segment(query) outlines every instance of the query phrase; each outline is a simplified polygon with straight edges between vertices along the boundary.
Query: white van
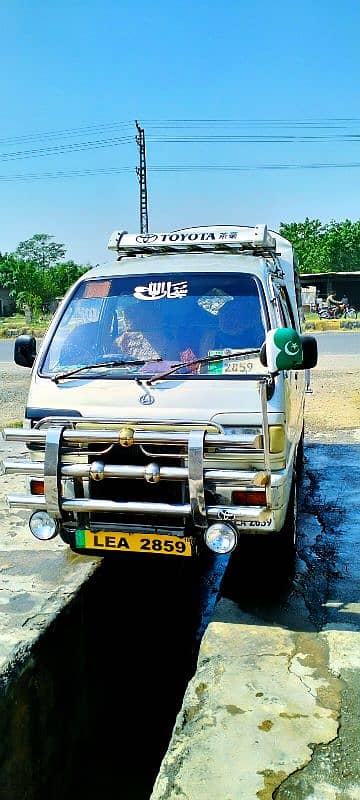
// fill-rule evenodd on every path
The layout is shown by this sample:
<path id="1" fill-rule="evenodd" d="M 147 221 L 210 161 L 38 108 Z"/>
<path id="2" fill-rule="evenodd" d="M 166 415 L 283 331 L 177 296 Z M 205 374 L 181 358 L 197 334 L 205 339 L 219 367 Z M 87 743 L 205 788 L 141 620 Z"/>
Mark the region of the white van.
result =
<path id="1" fill-rule="evenodd" d="M 301 457 L 307 372 L 317 361 L 316 339 L 301 335 L 301 290 L 290 242 L 265 227 L 222 226 L 191 228 L 168 233 L 140 235 L 114 232 L 107 246 L 118 255 L 113 264 L 91 269 L 73 285 L 57 310 L 37 355 L 35 339 L 22 335 L 15 342 L 15 362 L 33 369 L 23 429 L 5 429 L 6 440 L 27 442 L 30 459 L 4 461 L 5 472 L 17 472 L 29 477 L 29 494 L 7 498 L 11 507 L 31 509 L 30 529 L 38 539 L 49 539 L 59 533 L 74 551 L 84 554 L 127 553 L 190 557 L 206 547 L 218 554 L 232 552 L 243 534 L 272 535 L 284 552 L 292 553 L 296 530 L 296 476 Z"/>

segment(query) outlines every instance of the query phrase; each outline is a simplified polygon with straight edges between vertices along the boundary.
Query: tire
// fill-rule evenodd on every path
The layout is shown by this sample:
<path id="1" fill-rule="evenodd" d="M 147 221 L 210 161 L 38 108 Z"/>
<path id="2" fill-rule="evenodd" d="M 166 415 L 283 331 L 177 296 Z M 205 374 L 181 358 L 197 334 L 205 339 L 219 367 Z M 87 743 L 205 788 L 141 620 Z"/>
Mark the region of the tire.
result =
<path id="1" fill-rule="evenodd" d="M 240 603 L 245 607 L 250 603 L 250 609 L 255 602 L 268 604 L 270 600 L 278 600 L 279 596 L 285 596 L 294 577 L 295 565 L 297 518 L 297 502 L 296 481 L 294 477 L 284 524 L 280 532 L 263 535 L 241 534 L 239 538 L 239 544 L 230 557 L 221 585 L 221 595 Z"/>
<path id="2" fill-rule="evenodd" d="M 327 310 L 324 310 L 319 312 L 319 318 L 322 319 L 331 319 L 332 317 Z"/>
<path id="3" fill-rule="evenodd" d="M 350 306 L 344 314 L 344 317 L 347 318 L 352 319 L 356 319 L 357 317 L 357 313 L 355 309 L 356 308 L 351 307 Z"/>
<path id="4" fill-rule="evenodd" d="M 297 484 L 296 477 L 295 475 L 291 489 L 288 506 L 285 519 L 284 524 L 280 531 L 276 534 L 274 534 L 278 543 L 278 553 L 283 563 L 286 563 L 291 566 L 290 562 L 294 559 L 296 550 L 297 526 Z"/>
<path id="5" fill-rule="evenodd" d="M 266 554 L 266 567 L 272 576 L 272 580 L 277 581 L 280 587 L 292 577 L 294 573 L 296 549 L 297 529 L 297 491 L 296 468 L 295 466 L 294 475 L 285 518 L 283 526 L 278 532 L 269 534 L 263 537 Z"/>
<path id="6" fill-rule="evenodd" d="M 295 466 L 296 480 L 300 477 L 302 473 L 304 464 L 304 424 L 302 430 L 302 431 L 297 447 L 295 461 Z"/>

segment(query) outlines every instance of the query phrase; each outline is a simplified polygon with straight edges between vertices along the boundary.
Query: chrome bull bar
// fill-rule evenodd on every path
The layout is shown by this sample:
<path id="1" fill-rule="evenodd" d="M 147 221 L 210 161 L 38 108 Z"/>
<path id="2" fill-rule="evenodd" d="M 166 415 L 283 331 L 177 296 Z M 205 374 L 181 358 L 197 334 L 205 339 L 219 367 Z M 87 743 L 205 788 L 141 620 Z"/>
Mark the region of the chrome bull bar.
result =
<path id="1" fill-rule="evenodd" d="M 4 473 L 44 478 L 44 495 L 8 495 L 8 503 L 11 508 L 46 509 L 51 516 L 60 520 L 65 512 L 80 513 L 105 512 L 111 513 L 156 514 L 170 517 L 180 515 L 191 518 L 196 528 L 205 529 L 209 519 L 245 519 L 264 518 L 271 505 L 271 477 L 266 387 L 265 381 L 259 381 L 262 415 L 262 443 L 247 441 L 239 435 L 224 433 L 216 423 L 206 422 L 197 424 L 173 422 L 179 428 L 189 426 L 189 430 L 176 430 L 167 422 L 167 430 L 159 430 L 160 423 L 132 423 L 127 420 L 108 420 L 80 417 L 43 419 L 32 429 L 5 429 L 3 435 L 6 440 L 44 446 L 44 461 L 6 459 L 3 463 Z M 161 481 L 188 481 L 189 503 L 170 504 L 162 502 L 119 501 L 76 497 L 69 499 L 62 496 L 62 479 L 86 479 L 99 481 L 105 478 L 131 478 L 154 483 Z M 62 459 L 65 451 L 67 461 L 70 452 L 85 456 L 89 453 L 80 446 L 102 443 L 107 448 L 117 444 L 128 449 L 134 445 L 175 445 L 184 447 L 183 458 L 188 466 L 162 466 L 152 463 L 143 466 L 107 464 L 101 460 L 101 452 L 92 463 L 68 463 Z M 235 483 L 241 487 L 264 487 L 266 494 L 266 505 L 257 509 L 223 505 L 205 507 L 205 481 L 224 483 Z M 231 452 L 261 456 L 264 467 L 254 470 L 207 467 L 203 456 L 207 449 L 220 447 L 222 453 Z M 109 427 L 89 427 L 102 425 Z"/>

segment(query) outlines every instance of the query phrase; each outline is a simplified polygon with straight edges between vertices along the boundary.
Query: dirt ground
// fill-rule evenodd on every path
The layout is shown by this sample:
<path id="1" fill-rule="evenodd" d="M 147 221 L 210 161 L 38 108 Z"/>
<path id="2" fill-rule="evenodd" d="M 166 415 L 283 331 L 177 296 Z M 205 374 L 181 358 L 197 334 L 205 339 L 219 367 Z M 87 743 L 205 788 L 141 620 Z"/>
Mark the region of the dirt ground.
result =
<path id="1" fill-rule="evenodd" d="M 314 393 L 306 395 L 306 432 L 309 437 L 322 432 L 339 431 L 347 431 L 360 427 L 360 356 L 340 366 L 331 358 L 324 359 L 311 373 L 311 387 Z M 30 379 L 30 371 L 12 364 L 0 364 L 0 427 L 21 423 L 25 406 Z"/>
<path id="2" fill-rule="evenodd" d="M 27 399 L 27 395 L 30 382 L 30 370 L 18 366 L 14 364 L 0 363 L 0 428 L 22 422 L 25 407 Z"/>
<path id="3" fill-rule="evenodd" d="M 306 429 L 308 434 L 330 431 L 335 429 L 340 430 L 348 430 L 360 427 L 360 370 L 346 371 L 341 374 L 327 370 L 313 370 L 311 382 L 312 394 L 306 396 Z"/>

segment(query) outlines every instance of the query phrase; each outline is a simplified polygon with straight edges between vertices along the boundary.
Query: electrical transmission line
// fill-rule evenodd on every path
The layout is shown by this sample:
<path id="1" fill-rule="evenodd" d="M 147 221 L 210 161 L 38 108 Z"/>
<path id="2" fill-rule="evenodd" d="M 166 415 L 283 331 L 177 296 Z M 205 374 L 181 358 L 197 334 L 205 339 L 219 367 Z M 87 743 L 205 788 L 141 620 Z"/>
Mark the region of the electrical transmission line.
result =
<path id="1" fill-rule="evenodd" d="M 44 157 L 63 157 L 68 154 L 109 148 L 132 144 L 135 138 L 139 150 L 139 165 L 136 169 L 140 188 L 140 228 L 147 233 L 148 221 L 147 172 L 144 128 L 136 121 L 137 132 L 135 137 L 131 131 L 132 121 L 122 121 L 107 123 L 95 123 L 80 127 L 69 127 L 62 130 L 32 133 L 0 139 L 0 146 L 7 146 L 7 152 L 0 152 L 0 161 L 5 166 L 0 178 L 0 182 L 55 180 L 96 175 L 108 175 L 134 172 L 134 167 L 130 166 L 59 169 L 52 171 L 6 174 L 5 167 L 14 161 Z M 323 143 L 340 142 L 346 144 L 360 142 L 360 118 L 351 117 L 347 118 L 314 118 L 306 120 L 266 119 L 203 119 L 147 120 L 147 139 L 153 144 L 211 145 L 234 144 L 270 144 Z M 338 161 L 303 163 L 254 163 L 250 164 L 226 163 L 204 163 L 195 156 L 193 163 L 150 164 L 148 171 L 152 173 L 215 173 L 234 173 L 242 171 L 353 169 L 358 169 L 360 165 L 357 161 Z M 20 149 L 21 144 L 28 145 L 28 149 Z"/>
<path id="2" fill-rule="evenodd" d="M 302 129 L 344 130 L 354 126 L 358 128 L 360 123 L 360 118 L 351 117 L 347 118 L 311 118 L 306 120 L 288 119 L 253 118 L 231 119 L 194 119 L 144 120 L 148 131 L 157 130 L 166 130 L 201 129 L 205 127 L 207 131 L 211 129 L 237 129 L 261 126 L 262 131 L 265 128 L 275 128 L 279 130 L 286 128 Z M 7 144 L 41 140 L 56 139 L 60 140 L 65 138 L 98 135 L 119 131 L 125 133 L 127 128 L 130 135 L 134 123 L 130 120 L 105 123 L 93 123 L 77 127 L 70 127 L 58 130 L 30 132 L 25 134 L 9 136 L 0 138 L 0 145 Z"/>
<path id="3" fill-rule="evenodd" d="M 245 171 L 253 172 L 262 171 L 286 171 L 337 169 L 360 169 L 360 162 L 333 162 L 331 163 L 286 164 L 257 164 L 247 165 L 201 164 L 155 165 L 147 167 L 147 171 L 153 173 L 195 173 L 228 172 L 226 173 Z M 0 174 L 0 182 L 14 182 L 19 181 L 46 180 L 103 175 L 133 174 L 135 168 L 127 166 L 122 167 L 115 167 L 46 172 L 34 173 Z"/>

